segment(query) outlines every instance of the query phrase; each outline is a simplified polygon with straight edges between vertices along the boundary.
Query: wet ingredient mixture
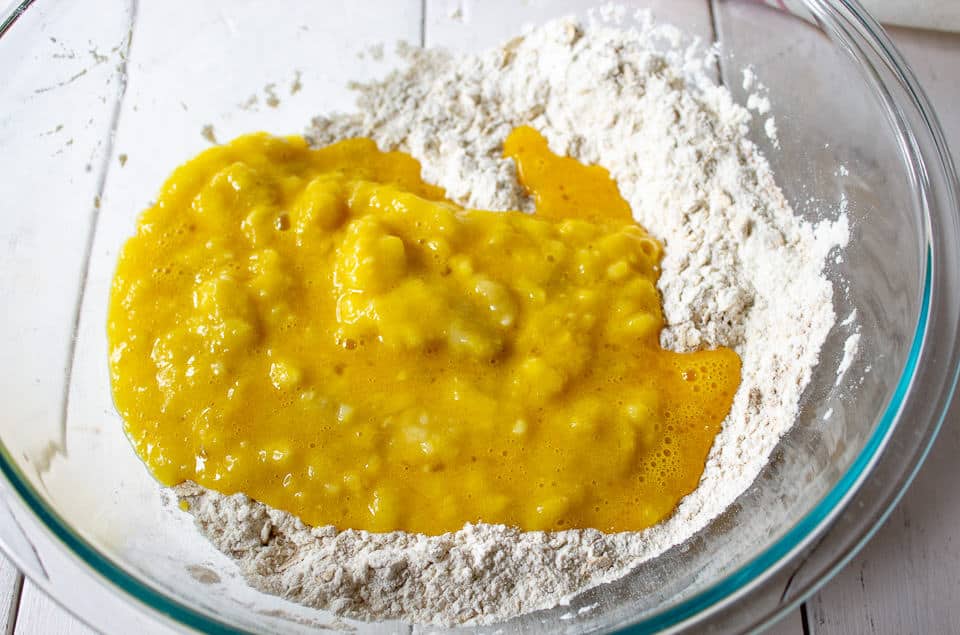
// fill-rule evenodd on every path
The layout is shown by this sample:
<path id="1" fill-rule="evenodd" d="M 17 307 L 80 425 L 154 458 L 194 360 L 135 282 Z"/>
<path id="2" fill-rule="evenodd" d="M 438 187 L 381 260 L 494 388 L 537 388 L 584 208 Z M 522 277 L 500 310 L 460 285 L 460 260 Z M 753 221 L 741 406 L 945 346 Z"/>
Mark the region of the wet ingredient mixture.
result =
<path id="1" fill-rule="evenodd" d="M 661 521 L 698 483 L 711 446 L 740 382 L 740 359 L 730 348 L 683 353 L 662 350 L 659 341 L 664 316 L 656 286 L 663 247 L 636 223 L 607 170 L 555 155 L 534 128 L 519 127 L 504 141 L 505 154 L 517 162 L 519 179 L 536 200 L 536 214 L 463 209 L 421 179 L 419 163 L 402 152 L 381 152 L 370 139 L 349 139 L 315 151 L 299 138 L 279 139 L 258 133 L 207 151 L 176 170 L 122 252 L 114 283 L 109 320 L 113 393 L 137 451 L 160 481 L 170 486 L 189 480 L 226 494 L 241 492 L 316 526 L 436 534 L 458 530 L 469 522 L 503 524 L 526 530 L 580 528 L 633 532 Z"/>

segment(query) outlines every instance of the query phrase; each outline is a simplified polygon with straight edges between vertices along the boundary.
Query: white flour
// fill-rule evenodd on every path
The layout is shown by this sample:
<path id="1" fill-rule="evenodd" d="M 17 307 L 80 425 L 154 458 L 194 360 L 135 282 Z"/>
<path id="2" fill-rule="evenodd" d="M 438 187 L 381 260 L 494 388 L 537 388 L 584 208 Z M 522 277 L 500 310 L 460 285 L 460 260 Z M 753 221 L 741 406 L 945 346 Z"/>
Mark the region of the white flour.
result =
<path id="1" fill-rule="evenodd" d="M 647 19 L 633 32 L 567 20 L 554 21 L 501 48 L 478 55 L 452 58 L 443 53 L 407 51 L 412 65 L 377 84 L 361 87 L 358 113 L 317 119 L 309 134 L 318 145 L 353 136 L 372 136 L 382 148 L 403 149 L 422 161 L 426 180 L 440 185 L 460 204 L 489 209 L 530 208 L 516 181 L 513 162 L 501 158 L 501 143 L 514 126 L 528 123 L 544 133 L 554 151 L 608 167 L 639 221 L 666 244 L 660 282 L 666 321 L 661 343 L 678 351 L 723 345 L 734 347 L 743 361 L 742 385 L 712 449 L 699 488 L 681 502 L 672 518 L 643 532 L 606 535 L 598 531 L 522 532 L 503 526 L 469 525 L 455 533 L 434 537 L 402 533 L 381 534 L 306 527 L 287 513 L 273 510 L 243 496 L 226 497 L 188 484 L 178 488 L 203 533 L 221 550 L 235 559 L 251 585 L 297 602 L 364 619 L 398 618 L 417 623 L 486 623 L 557 604 L 584 588 L 620 577 L 636 565 L 689 538 L 723 510 L 752 483 L 783 433 L 792 425 L 824 339 L 834 323 L 831 285 L 821 272 L 828 250 L 847 241 L 846 219 L 813 227 L 793 215 L 765 161 L 746 135 L 751 114 L 707 78 L 707 58 L 680 48 L 677 30 L 655 26 Z"/>

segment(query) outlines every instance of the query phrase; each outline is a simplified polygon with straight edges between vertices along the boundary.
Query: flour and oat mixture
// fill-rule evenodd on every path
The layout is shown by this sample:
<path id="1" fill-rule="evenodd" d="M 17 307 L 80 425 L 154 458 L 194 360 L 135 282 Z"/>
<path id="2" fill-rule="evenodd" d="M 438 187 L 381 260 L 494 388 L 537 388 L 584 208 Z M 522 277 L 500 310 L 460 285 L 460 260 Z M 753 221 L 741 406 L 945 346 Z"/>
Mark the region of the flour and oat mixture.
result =
<path id="1" fill-rule="evenodd" d="M 529 123 L 548 138 L 552 151 L 608 168 L 639 222 L 666 245 L 660 281 L 666 324 L 661 337 L 664 347 L 678 351 L 730 346 L 742 357 L 742 384 L 710 454 L 698 490 L 686 497 L 667 521 L 641 532 L 606 534 L 593 530 L 524 533 L 510 527 L 479 524 L 442 536 L 310 528 L 292 516 L 238 495 L 228 497 L 188 484 L 177 487 L 204 535 L 236 561 L 251 586 L 303 604 L 362 619 L 396 619 L 433 624 L 488 623 L 555 605 L 586 588 L 621 577 L 632 568 L 694 535 L 754 481 L 780 437 L 791 427 L 822 344 L 835 319 L 831 284 L 821 272 L 829 250 L 846 243 L 846 219 L 814 226 L 794 216 L 766 162 L 746 135 L 751 114 L 708 77 L 713 59 L 697 48 L 683 48 L 680 33 L 641 14 L 633 30 L 570 18 L 553 21 L 501 47 L 477 55 L 455 56 L 439 51 L 406 50 L 409 65 L 378 83 L 360 86 L 357 113 L 317 118 L 307 134 L 317 146 L 356 136 L 372 137 L 382 149 L 400 149 L 422 161 L 424 179 L 443 187 L 451 199 L 465 206 L 486 209 L 531 209 L 510 160 L 501 158 L 502 142 L 514 127 Z"/>

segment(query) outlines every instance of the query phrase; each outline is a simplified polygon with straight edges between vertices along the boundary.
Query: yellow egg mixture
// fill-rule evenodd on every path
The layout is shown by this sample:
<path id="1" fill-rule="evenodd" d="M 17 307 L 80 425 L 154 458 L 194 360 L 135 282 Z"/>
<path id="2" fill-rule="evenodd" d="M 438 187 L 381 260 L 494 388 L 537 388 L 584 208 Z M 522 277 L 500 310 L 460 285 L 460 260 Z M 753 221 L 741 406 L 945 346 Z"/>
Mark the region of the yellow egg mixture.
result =
<path id="1" fill-rule="evenodd" d="M 407 154 L 379 151 L 370 139 L 352 139 L 314 150 L 302 139 L 255 134 L 206 151 L 174 172 L 122 251 L 112 289 L 108 329 L 113 395 L 135 449 L 156 477 L 169 486 L 188 479 L 226 494 L 241 492 L 313 524 L 378 531 L 399 530 L 435 534 L 458 529 L 466 522 L 502 523 L 530 530 L 594 527 L 606 531 L 639 530 L 663 520 L 698 483 L 709 450 L 739 384 L 740 358 L 729 348 L 678 355 L 658 346 L 663 320 L 657 284 L 662 247 L 631 218 L 630 210 L 605 170 L 552 154 L 537 131 L 520 127 L 504 142 L 537 206 L 535 214 L 464 209 L 446 200 L 441 189 L 421 181 L 419 164 Z"/>

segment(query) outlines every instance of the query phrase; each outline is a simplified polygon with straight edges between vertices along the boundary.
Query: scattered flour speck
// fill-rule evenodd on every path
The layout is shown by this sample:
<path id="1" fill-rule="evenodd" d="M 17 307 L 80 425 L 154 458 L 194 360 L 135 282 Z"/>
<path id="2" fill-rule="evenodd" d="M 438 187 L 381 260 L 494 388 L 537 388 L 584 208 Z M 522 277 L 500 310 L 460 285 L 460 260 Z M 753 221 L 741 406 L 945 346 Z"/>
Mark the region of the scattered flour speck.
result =
<path id="1" fill-rule="evenodd" d="M 780 147 L 778 132 L 778 129 L 774 117 L 768 117 L 764 124 L 764 132 L 776 148 Z"/>
<path id="2" fill-rule="evenodd" d="M 859 349 L 860 333 L 853 333 L 844 340 L 843 355 L 838 365 L 835 385 L 839 386 L 843 378 L 855 359 Z"/>

